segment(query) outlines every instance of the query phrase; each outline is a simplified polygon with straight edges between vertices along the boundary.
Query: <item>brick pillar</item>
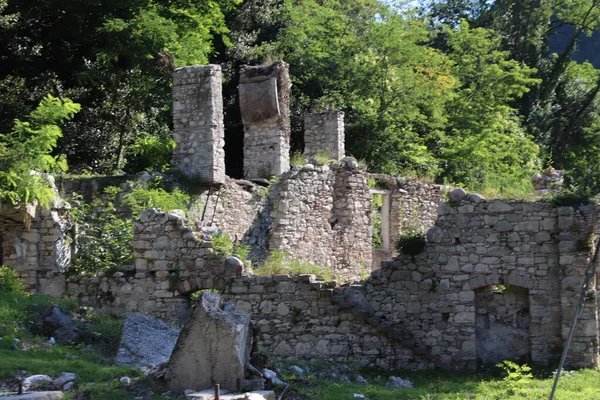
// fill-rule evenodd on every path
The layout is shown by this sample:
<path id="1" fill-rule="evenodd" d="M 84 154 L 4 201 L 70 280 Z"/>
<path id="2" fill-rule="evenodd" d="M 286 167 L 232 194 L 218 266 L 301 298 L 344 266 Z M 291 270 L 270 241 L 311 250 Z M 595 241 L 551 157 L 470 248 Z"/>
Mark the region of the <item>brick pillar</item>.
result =
<path id="1" fill-rule="evenodd" d="M 239 94 L 241 113 L 244 126 L 244 178 L 267 178 L 273 175 L 278 175 L 289 170 L 290 127 L 290 113 L 289 108 L 291 83 L 288 71 L 288 65 L 281 60 L 271 65 L 249 66 L 242 66 L 240 70 L 240 77 Z"/>
<path id="2" fill-rule="evenodd" d="M 222 182 L 225 178 L 224 142 L 222 83 L 221 67 L 216 65 L 180 67 L 173 74 L 174 139 L 177 143 L 173 154 L 172 167 L 190 179 L 205 183 Z"/>
<path id="3" fill-rule="evenodd" d="M 305 150 L 304 153 L 311 156 L 319 153 L 328 155 L 331 159 L 339 160 L 345 156 L 344 114 L 341 110 L 334 112 L 305 114 L 304 125 L 305 130 L 304 135 Z"/>

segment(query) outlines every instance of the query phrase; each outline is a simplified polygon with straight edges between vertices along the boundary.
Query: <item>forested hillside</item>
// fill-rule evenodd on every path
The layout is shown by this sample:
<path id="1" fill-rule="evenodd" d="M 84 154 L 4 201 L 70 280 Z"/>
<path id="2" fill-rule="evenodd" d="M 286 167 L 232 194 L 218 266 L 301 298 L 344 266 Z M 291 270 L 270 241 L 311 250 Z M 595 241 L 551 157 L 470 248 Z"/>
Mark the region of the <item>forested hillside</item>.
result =
<path id="1" fill-rule="evenodd" d="M 171 149 L 171 71 L 180 65 L 221 63 L 225 72 L 226 142 L 228 174 L 240 176 L 242 132 L 237 101 L 237 72 L 240 64 L 256 64 L 282 59 L 289 62 L 293 83 L 293 150 L 302 149 L 302 114 L 308 111 L 342 109 L 346 114 L 347 152 L 367 162 L 371 171 L 424 177 L 440 182 L 462 184 L 473 190 L 527 191 L 531 173 L 550 167 L 566 170 L 571 189 L 590 194 L 600 192 L 600 99 L 600 73 L 591 63 L 573 61 L 578 42 L 600 26 L 600 3 L 596 0 L 543 1 L 529 0 L 483 2 L 472 0 L 435 0 L 415 9 L 374 0 L 77 0 L 0 0 L 0 134 L 0 156 L 4 159 L 14 154 L 25 139 L 36 134 L 23 128 L 36 108 L 46 96 L 53 95 L 55 108 L 61 105 L 71 107 L 59 113 L 62 125 L 62 138 L 45 144 L 55 157 L 65 155 L 72 172 L 106 173 L 168 168 Z M 549 50 L 549 40 L 560 30 L 562 45 Z M 80 105 L 80 111 L 73 116 L 75 110 L 67 98 Z M 0 187 L 12 184 L 0 176 Z M 48 162 L 47 171 L 57 166 Z M 15 142 L 16 134 L 26 135 Z"/>

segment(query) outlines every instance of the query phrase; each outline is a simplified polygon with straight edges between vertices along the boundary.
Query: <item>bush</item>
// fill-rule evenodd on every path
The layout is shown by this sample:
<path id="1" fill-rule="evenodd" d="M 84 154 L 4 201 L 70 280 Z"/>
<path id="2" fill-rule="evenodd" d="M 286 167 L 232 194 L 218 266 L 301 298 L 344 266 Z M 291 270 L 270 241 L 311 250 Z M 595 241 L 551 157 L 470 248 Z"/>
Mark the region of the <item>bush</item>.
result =
<path id="1" fill-rule="evenodd" d="M 591 195 L 587 193 L 580 192 L 567 190 L 553 195 L 547 198 L 547 201 L 554 206 L 557 207 L 569 206 L 574 207 L 585 205 L 595 204 L 595 202 Z"/>
<path id="2" fill-rule="evenodd" d="M 9 267 L 2 265 L 0 268 L 0 292 L 15 294 L 25 293 L 25 288 L 23 284 L 20 279 L 18 272 Z"/>
<path id="3" fill-rule="evenodd" d="M 214 257 L 218 259 L 227 257 L 232 255 L 236 257 L 245 263 L 248 259 L 248 257 L 250 250 L 250 246 L 247 245 L 238 241 L 234 242 L 228 234 L 224 232 L 218 235 L 214 235 L 212 238 L 212 246 L 214 253 Z"/>
<path id="4" fill-rule="evenodd" d="M 419 254 L 424 251 L 426 243 L 426 239 L 424 233 L 416 229 L 412 229 L 402 233 L 398 238 L 396 242 L 396 249 L 399 254 L 403 254 L 413 256 Z"/>
<path id="5" fill-rule="evenodd" d="M 113 187 L 107 187 L 104 192 L 107 198 L 106 203 L 99 199 L 90 204 L 86 204 L 81 201 L 81 197 L 75 196 L 70 200 L 73 206 L 72 215 L 77 227 L 77 251 L 68 272 L 73 275 L 80 275 L 95 274 L 102 271 L 106 272 L 115 271 L 119 266 L 132 263 L 133 258 L 133 221 L 122 219 L 118 216 L 118 211 L 115 205 L 115 199 L 120 189 Z"/>

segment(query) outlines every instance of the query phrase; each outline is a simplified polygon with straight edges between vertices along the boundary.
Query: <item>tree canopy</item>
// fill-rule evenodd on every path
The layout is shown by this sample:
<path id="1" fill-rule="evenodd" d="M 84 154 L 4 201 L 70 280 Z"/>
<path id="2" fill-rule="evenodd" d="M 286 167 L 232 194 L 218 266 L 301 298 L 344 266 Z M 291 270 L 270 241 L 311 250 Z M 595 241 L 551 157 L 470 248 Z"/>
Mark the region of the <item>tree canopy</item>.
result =
<path id="1" fill-rule="evenodd" d="M 80 104 L 82 110 L 63 126 L 63 134 L 52 147 L 52 155 L 65 154 L 74 171 L 104 172 L 167 168 L 173 146 L 171 128 L 171 71 L 178 66 L 215 62 L 223 64 L 228 153 L 238 158 L 242 135 L 237 104 L 237 66 L 283 59 L 289 62 L 293 81 L 292 120 L 293 150 L 302 150 L 303 113 L 339 109 L 346 113 L 347 152 L 364 160 L 372 171 L 423 177 L 438 181 L 465 185 L 474 190 L 527 191 L 531 173 L 547 167 L 566 169 L 570 186 L 591 193 L 600 191 L 600 159 L 598 155 L 600 74 L 592 64 L 572 60 L 580 40 L 598 30 L 600 23 L 600 3 L 596 0 L 573 0 L 558 2 L 531 0 L 481 2 L 472 0 L 432 0 L 416 11 L 378 0 L 109 0 L 101 2 L 81 0 L 0 0 L 0 57 L 4 67 L 0 75 L 0 86 L 5 94 L 0 109 L 0 131 L 18 137 L 12 120 L 31 114 L 48 93 L 68 109 L 67 97 Z M 557 32 L 567 33 L 557 54 L 549 53 Z"/>

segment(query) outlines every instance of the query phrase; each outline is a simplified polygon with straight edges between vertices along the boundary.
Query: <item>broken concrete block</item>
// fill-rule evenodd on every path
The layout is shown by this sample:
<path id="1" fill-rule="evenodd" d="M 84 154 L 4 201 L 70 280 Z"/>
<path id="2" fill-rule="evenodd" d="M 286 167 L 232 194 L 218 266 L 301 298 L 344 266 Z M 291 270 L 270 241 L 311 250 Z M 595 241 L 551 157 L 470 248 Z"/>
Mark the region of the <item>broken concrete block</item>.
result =
<path id="1" fill-rule="evenodd" d="M 135 365 L 139 366 L 152 365 L 156 366 L 168 362 L 180 332 L 179 329 L 170 328 L 165 322 L 159 319 L 135 313 L 126 313 L 121 331 L 121 338 L 118 353 L 115 359 L 115 363 L 122 365 Z"/>
<path id="2" fill-rule="evenodd" d="M 251 345 L 250 315 L 236 309 L 234 305 L 228 302 L 223 303 L 220 293 L 204 292 L 196 304 L 194 312 L 186 322 L 174 350 L 167 369 L 166 377 L 169 387 L 173 392 L 180 393 L 187 389 L 200 390 L 210 388 L 218 383 L 222 389 L 240 390 L 244 380 L 245 370 L 248 364 Z"/>

